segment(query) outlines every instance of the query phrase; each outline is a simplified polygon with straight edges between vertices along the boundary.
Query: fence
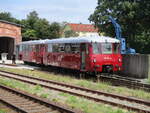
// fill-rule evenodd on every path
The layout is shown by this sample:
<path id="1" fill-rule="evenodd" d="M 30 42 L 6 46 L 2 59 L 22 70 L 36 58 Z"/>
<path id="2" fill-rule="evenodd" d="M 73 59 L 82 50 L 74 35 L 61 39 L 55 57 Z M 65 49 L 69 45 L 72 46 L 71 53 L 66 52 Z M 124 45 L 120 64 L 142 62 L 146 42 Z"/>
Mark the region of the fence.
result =
<path id="1" fill-rule="evenodd" d="M 147 78 L 149 77 L 150 79 L 150 55 L 138 54 L 132 55 L 128 54 L 130 55 L 122 55 L 123 57 L 123 69 L 121 73 L 127 76 L 128 76 L 136 78 Z"/>

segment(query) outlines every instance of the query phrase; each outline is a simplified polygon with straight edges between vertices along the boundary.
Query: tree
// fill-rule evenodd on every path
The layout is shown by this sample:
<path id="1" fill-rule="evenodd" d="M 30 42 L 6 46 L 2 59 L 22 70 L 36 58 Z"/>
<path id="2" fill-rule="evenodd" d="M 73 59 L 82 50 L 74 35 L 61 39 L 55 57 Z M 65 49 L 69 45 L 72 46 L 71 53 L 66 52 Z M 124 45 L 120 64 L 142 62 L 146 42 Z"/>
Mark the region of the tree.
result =
<path id="1" fill-rule="evenodd" d="M 71 30 L 66 31 L 64 33 L 65 37 L 76 37 L 80 35 L 75 32 Z"/>
<path id="2" fill-rule="evenodd" d="M 27 16 L 27 21 L 29 26 L 27 26 L 31 29 L 34 29 L 34 24 L 39 20 L 38 13 L 35 11 L 30 12 Z"/>
<path id="3" fill-rule="evenodd" d="M 49 29 L 50 31 L 50 38 L 60 38 L 61 36 L 61 31 L 62 33 L 61 28 L 61 27 L 59 23 L 55 22 L 54 22 L 52 23 L 51 24 Z"/>
<path id="4" fill-rule="evenodd" d="M 148 38 L 149 39 L 150 37 L 148 34 L 150 33 L 150 27 L 149 23 L 150 19 L 150 1 L 148 0 L 126 0 L 122 1 L 118 0 L 114 0 L 110 1 L 106 0 L 98 0 L 98 4 L 93 14 L 90 15 L 89 19 L 90 21 L 95 23 L 95 26 L 97 26 L 101 32 L 105 32 L 107 34 L 105 35 L 113 36 L 114 38 L 115 34 L 114 29 L 108 18 L 108 15 L 110 15 L 115 18 L 117 22 L 121 25 L 123 33 L 122 33 L 123 35 L 122 36 L 126 38 L 127 41 L 131 47 L 136 48 L 137 51 L 141 53 L 150 53 L 146 48 L 147 48 L 147 43 L 150 45 L 150 41 L 148 39 L 146 42 L 146 39 L 144 38 Z M 139 49 L 139 48 L 137 44 L 143 45 L 142 46 L 143 50 Z M 146 36 L 147 36 L 149 37 L 145 37 Z M 143 39 L 144 41 L 142 41 Z"/>
<path id="5" fill-rule="evenodd" d="M 34 30 L 37 31 L 37 37 L 41 38 L 42 39 L 46 39 L 50 37 L 50 29 L 49 31 L 50 26 L 49 22 L 45 19 L 38 19 L 34 25 Z"/>
<path id="6" fill-rule="evenodd" d="M 27 19 L 22 20 L 21 23 L 25 26 L 22 31 L 23 31 L 23 35 L 24 33 L 23 37 L 23 39 L 25 35 L 25 40 L 28 39 L 33 39 L 33 37 L 33 36 L 37 38 L 34 38 L 35 39 L 46 39 L 59 38 L 61 35 L 61 27 L 59 23 L 55 22 L 51 23 L 53 24 L 49 24 L 49 23 L 46 19 L 42 18 L 40 18 L 38 17 L 38 13 L 35 11 L 30 12 L 27 16 Z"/>
<path id="7" fill-rule="evenodd" d="M 61 32 L 62 34 L 63 29 L 62 25 L 56 22 L 54 22 L 50 24 L 47 20 L 43 18 L 39 18 L 38 13 L 35 11 L 33 11 L 28 14 L 26 19 L 19 20 L 14 18 L 15 17 L 12 17 L 11 13 L 7 12 L 4 12 L 0 13 L 0 19 L 5 20 L 11 22 L 17 23 L 22 25 L 25 27 L 22 27 L 22 32 L 23 40 L 30 40 L 41 39 L 45 39 L 50 38 L 48 39 L 57 38 L 61 37 Z"/>
<path id="8" fill-rule="evenodd" d="M 23 31 L 23 38 L 25 38 L 25 40 L 28 39 L 45 39 L 49 37 L 50 36 L 50 32 L 49 29 L 50 25 L 48 21 L 45 19 L 40 18 L 38 17 L 38 13 L 35 11 L 30 12 L 27 16 L 27 19 L 22 20 L 22 24 L 25 26 L 22 31 Z"/>
<path id="9" fill-rule="evenodd" d="M 37 32 L 34 30 L 28 29 L 23 33 L 22 34 L 23 38 L 24 36 L 24 41 L 31 40 L 39 39 L 37 37 Z"/>
<path id="10" fill-rule="evenodd" d="M 18 24 L 20 23 L 19 20 L 15 19 L 17 18 L 12 17 L 11 13 L 7 12 L 1 12 L 0 15 L 0 20 L 3 20 L 15 23 L 19 23 Z"/>

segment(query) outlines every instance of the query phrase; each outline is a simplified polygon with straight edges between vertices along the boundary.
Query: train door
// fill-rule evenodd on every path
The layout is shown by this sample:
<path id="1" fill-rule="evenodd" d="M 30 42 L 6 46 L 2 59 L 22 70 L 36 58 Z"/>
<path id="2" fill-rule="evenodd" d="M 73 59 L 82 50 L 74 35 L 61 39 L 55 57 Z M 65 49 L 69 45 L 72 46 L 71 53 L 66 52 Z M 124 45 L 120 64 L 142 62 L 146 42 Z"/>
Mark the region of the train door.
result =
<path id="1" fill-rule="evenodd" d="M 81 70 L 80 68 L 81 71 L 85 71 L 86 69 L 88 59 L 89 61 L 88 56 L 88 52 L 89 54 L 88 49 L 88 44 L 82 43 L 80 48 L 81 52 L 80 51 L 81 59 L 81 68 L 80 66 Z"/>
<path id="2" fill-rule="evenodd" d="M 43 63 L 44 65 L 48 65 L 50 62 L 49 63 L 50 56 L 50 52 L 52 52 L 52 44 L 44 44 L 44 48 L 43 59 Z"/>
<path id="3" fill-rule="evenodd" d="M 40 44 L 38 45 L 36 45 L 36 63 L 41 64 L 43 64 L 43 57 L 44 49 L 44 45 Z"/>

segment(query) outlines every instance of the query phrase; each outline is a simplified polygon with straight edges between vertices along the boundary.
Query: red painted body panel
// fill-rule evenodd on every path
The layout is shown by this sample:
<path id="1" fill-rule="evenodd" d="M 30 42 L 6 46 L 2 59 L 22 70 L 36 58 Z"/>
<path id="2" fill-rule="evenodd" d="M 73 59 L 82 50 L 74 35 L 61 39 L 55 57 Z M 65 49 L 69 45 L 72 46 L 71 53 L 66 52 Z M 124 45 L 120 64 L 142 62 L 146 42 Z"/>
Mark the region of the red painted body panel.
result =
<path id="1" fill-rule="evenodd" d="M 44 57 L 43 61 L 45 65 L 59 66 L 60 67 L 74 69 L 79 70 L 80 68 L 80 55 L 78 54 L 72 54 L 58 53 L 54 53 L 46 52 L 48 53 L 44 53 L 46 54 L 44 55 L 48 57 Z"/>

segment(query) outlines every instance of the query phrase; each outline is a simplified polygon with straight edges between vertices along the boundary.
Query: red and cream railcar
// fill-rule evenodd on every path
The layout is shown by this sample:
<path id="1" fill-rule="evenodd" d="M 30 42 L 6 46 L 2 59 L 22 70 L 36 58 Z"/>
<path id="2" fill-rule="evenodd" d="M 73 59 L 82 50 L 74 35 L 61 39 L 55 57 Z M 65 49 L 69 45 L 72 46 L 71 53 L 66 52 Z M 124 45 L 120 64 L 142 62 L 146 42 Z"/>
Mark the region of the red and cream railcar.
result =
<path id="1" fill-rule="evenodd" d="M 97 36 L 99 37 L 84 37 L 68 38 L 64 38 L 49 40 L 45 40 L 41 42 L 39 41 L 32 43 L 28 44 L 28 45 L 32 44 L 31 45 L 28 50 L 32 52 L 26 52 L 28 53 L 27 58 L 23 55 L 27 53 L 25 52 L 22 53 L 22 59 L 25 61 L 31 62 L 35 61 L 36 63 L 40 63 L 46 65 L 50 65 L 55 66 L 72 69 L 81 71 L 86 72 L 111 72 L 120 71 L 122 67 L 122 58 L 120 52 L 120 44 L 119 40 L 113 38 L 107 37 L 102 37 Z M 23 44 L 20 44 L 24 46 L 28 43 L 27 42 Z M 30 50 L 31 48 L 33 46 L 32 50 Z M 28 58 L 31 57 L 32 55 L 32 58 Z"/>
<path id="2" fill-rule="evenodd" d="M 46 49 L 45 55 L 43 57 L 43 63 L 46 65 L 50 65 L 62 67 L 67 68 L 74 69 L 87 72 L 110 72 L 117 71 L 121 70 L 122 64 L 122 58 L 120 52 L 120 44 L 119 40 L 113 38 L 107 37 L 78 37 L 74 38 L 66 38 L 50 40 L 45 41 Z"/>
<path id="3" fill-rule="evenodd" d="M 33 41 L 27 41 L 23 42 L 18 45 L 17 46 L 17 53 L 18 59 L 23 60 L 25 62 L 30 62 L 40 64 L 44 63 L 43 62 L 43 58 L 45 50 L 45 43 L 44 45 L 45 40 L 37 40 Z"/>

